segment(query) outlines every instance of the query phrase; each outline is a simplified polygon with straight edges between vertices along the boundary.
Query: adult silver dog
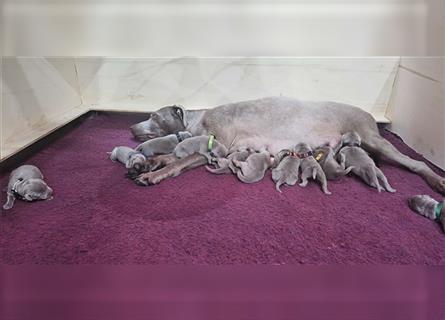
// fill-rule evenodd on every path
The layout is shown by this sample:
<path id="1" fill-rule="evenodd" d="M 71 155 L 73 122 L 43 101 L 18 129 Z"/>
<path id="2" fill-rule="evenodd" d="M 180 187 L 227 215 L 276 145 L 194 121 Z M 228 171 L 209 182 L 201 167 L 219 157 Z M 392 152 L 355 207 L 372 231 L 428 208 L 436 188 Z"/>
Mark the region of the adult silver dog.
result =
<path id="1" fill-rule="evenodd" d="M 258 150 L 264 147 L 270 152 L 274 154 L 283 149 L 287 149 L 299 142 L 304 142 L 313 148 L 329 143 L 333 145 L 339 142 L 342 134 L 349 131 L 356 131 L 362 137 L 362 147 L 372 155 L 402 166 L 422 176 L 434 190 L 445 194 L 445 178 L 441 177 L 435 173 L 423 162 L 414 160 L 398 151 L 393 145 L 380 136 L 375 120 L 370 114 L 354 106 L 332 102 L 321 102 L 305 101 L 284 97 L 270 97 L 261 99 L 225 104 L 212 109 L 192 110 L 186 110 L 180 106 L 171 106 L 162 108 L 155 112 L 150 113 L 148 120 L 136 124 L 131 127 L 133 135 L 140 140 L 145 140 L 185 130 L 189 131 L 194 135 L 205 135 L 212 134 L 231 151 L 240 147 L 247 147 Z M 205 164 L 207 160 L 198 153 L 176 161 L 157 171 L 144 173 L 136 179 L 136 183 L 144 185 L 156 184 L 166 178 L 178 175 L 183 171 Z"/>

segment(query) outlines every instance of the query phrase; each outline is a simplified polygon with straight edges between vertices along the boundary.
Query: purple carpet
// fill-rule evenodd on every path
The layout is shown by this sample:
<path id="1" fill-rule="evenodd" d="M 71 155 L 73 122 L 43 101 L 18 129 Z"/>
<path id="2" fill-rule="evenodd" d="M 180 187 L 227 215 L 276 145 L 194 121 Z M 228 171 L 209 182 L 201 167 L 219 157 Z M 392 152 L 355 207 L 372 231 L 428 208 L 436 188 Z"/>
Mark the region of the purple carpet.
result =
<path id="1" fill-rule="evenodd" d="M 350 176 L 328 185 L 332 196 L 325 196 L 314 182 L 306 188 L 282 187 L 283 194 L 276 192 L 269 172 L 263 181 L 252 185 L 243 184 L 232 175 L 212 175 L 203 168 L 196 169 L 152 187 L 140 187 L 124 177 L 126 170 L 122 165 L 109 161 L 106 152 L 118 145 L 134 146 L 138 143 L 131 138 L 128 126 L 142 119 L 140 115 L 107 115 L 91 118 L 29 159 L 27 163 L 39 166 L 55 193 L 55 200 L 31 203 L 17 201 L 13 209 L 3 213 L 0 219 L 0 264 L 261 264 L 408 264 L 445 265 L 445 237 L 439 225 L 410 211 L 407 205 L 408 196 L 425 193 L 437 198 L 442 198 L 432 191 L 421 178 L 400 168 L 381 163 L 381 167 L 397 194 L 379 193 Z M 417 159 L 422 158 L 391 133 L 383 134 L 401 151 Z M 6 187 L 8 175 L 1 175 L 1 188 Z M 5 203 L 5 192 L 0 201 Z"/>

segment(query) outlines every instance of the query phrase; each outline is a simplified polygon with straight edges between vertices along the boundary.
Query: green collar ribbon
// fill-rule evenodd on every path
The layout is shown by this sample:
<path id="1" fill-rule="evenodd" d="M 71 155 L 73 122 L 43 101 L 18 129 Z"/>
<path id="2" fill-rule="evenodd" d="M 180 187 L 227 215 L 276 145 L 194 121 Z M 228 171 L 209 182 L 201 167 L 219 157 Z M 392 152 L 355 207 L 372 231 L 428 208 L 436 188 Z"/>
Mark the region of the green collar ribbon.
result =
<path id="1" fill-rule="evenodd" d="M 441 215 L 442 208 L 444 207 L 444 202 L 441 202 L 437 204 L 434 211 L 435 217 L 435 219 L 439 219 Z"/>
<path id="2" fill-rule="evenodd" d="M 209 134 L 208 146 L 208 150 L 209 152 L 212 151 L 213 147 L 213 144 L 215 137 L 212 133 L 210 136 Z"/>

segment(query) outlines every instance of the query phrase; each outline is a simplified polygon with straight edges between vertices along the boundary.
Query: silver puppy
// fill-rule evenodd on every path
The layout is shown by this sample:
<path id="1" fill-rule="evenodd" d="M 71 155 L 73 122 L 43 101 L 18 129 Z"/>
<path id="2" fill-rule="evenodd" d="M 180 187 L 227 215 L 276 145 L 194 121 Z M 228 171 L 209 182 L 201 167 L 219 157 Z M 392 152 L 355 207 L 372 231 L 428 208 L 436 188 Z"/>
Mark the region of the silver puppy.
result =
<path id="1" fill-rule="evenodd" d="M 206 157 L 209 164 L 213 161 L 218 158 L 226 158 L 228 151 L 226 147 L 218 141 L 217 141 L 213 135 L 208 136 L 206 135 L 202 135 L 200 136 L 192 137 L 185 140 L 180 143 L 174 148 L 173 153 L 177 158 L 183 158 L 193 154 L 198 153 Z"/>
<path id="2" fill-rule="evenodd" d="M 297 155 L 301 160 L 300 166 L 301 170 L 301 179 L 302 181 L 299 185 L 304 188 L 308 182 L 308 178 L 312 178 L 314 180 L 318 180 L 321 184 L 322 191 L 326 194 L 332 194 L 327 188 L 327 180 L 322 168 L 313 156 L 312 150 L 307 143 L 299 143 L 295 149 Z"/>
<path id="3" fill-rule="evenodd" d="M 19 167 L 11 172 L 7 190 L 7 200 L 2 209 L 7 210 L 12 208 L 14 203 L 15 199 L 19 199 L 27 201 L 42 200 L 51 200 L 52 198 L 53 190 L 45 183 L 44 178 L 40 170 L 36 166 L 30 165 L 24 165 Z"/>
<path id="4" fill-rule="evenodd" d="M 280 187 L 283 183 L 289 186 L 295 185 L 299 178 L 299 170 L 301 159 L 297 157 L 293 150 L 281 150 L 275 158 L 275 164 L 279 164 L 272 171 L 272 179 L 276 184 L 276 190 L 281 192 Z"/>
<path id="5" fill-rule="evenodd" d="M 333 148 L 329 146 L 319 147 L 319 148 L 315 149 L 314 153 L 314 157 L 319 163 L 322 168 L 325 175 L 328 180 L 336 180 L 341 177 L 347 175 L 352 169 L 352 167 L 345 169 L 339 164 L 335 158 L 335 152 Z"/>
<path id="6" fill-rule="evenodd" d="M 113 161 L 118 161 L 123 164 L 124 164 L 127 169 L 133 168 L 135 164 L 139 163 L 141 164 L 146 161 L 146 157 L 141 153 L 129 147 L 123 146 L 118 146 L 120 147 L 115 147 L 110 154 L 110 159 Z"/>
<path id="7" fill-rule="evenodd" d="M 212 168 L 206 165 L 206 169 L 210 172 L 216 174 L 221 174 L 232 173 L 236 174 L 239 169 L 235 166 L 234 161 L 245 161 L 252 152 L 246 149 L 243 149 L 230 153 L 227 158 L 218 158 L 213 164 L 216 168 Z"/>
<path id="8" fill-rule="evenodd" d="M 444 233 L 445 231 L 445 199 L 439 202 L 432 198 L 428 195 L 417 195 L 412 197 L 408 201 L 409 207 L 414 211 L 432 220 L 438 220 L 442 226 Z"/>
<path id="9" fill-rule="evenodd" d="M 357 132 L 353 131 L 342 135 L 341 143 L 342 147 L 338 154 L 338 158 L 343 169 L 347 167 L 352 167 L 351 171 L 365 182 L 372 187 L 377 188 L 378 192 L 381 192 L 382 188 L 379 182 L 379 180 L 383 183 L 384 189 L 389 192 L 395 192 L 396 190 L 391 187 L 382 171 L 377 167 L 372 159 L 368 154 L 368 153 L 361 148 L 361 139 Z"/>
<path id="10" fill-rule="evenodd" d="M 267 150 L 263 149 L 258 152 L 253 153 L 249 155 L 247 159 L 244 161 L 233 160 L 233 165 L 239 169 L 236 174 L 239 180 L 245 183 L 254 183 L 262 180 L 264 176 L 267 169 L 273 165 L 274 161 L 270 154 Z"/>
<path id="11" fill-rule="evenodd" d="M 192 137 L 192 134 L 188 131 L 179 131 L 179 132 L 161 137 L 155 138 L 147 141 L 137 146 L 135 150 L 140 152 L 147 157 L 150 157 L 155 155 L 166 154 L 172 153 L 176 146 L 183 141 L 187 139 Z"/>

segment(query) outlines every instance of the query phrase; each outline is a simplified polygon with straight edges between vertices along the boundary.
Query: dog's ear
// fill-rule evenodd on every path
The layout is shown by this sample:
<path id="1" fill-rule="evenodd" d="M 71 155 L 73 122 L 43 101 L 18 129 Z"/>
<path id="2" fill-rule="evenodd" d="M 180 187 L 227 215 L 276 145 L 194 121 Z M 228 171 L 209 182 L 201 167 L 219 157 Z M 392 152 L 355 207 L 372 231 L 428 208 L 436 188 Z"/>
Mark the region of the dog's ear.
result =
<path id="1" fill-rule="evenodd" d="M 184 107 L 180 105 L 177 105 L 173 106 L 173 112 L 182 122 L 184 126 L 185 129 L 187 125 L 186 118 L 186 111 Z"/>

